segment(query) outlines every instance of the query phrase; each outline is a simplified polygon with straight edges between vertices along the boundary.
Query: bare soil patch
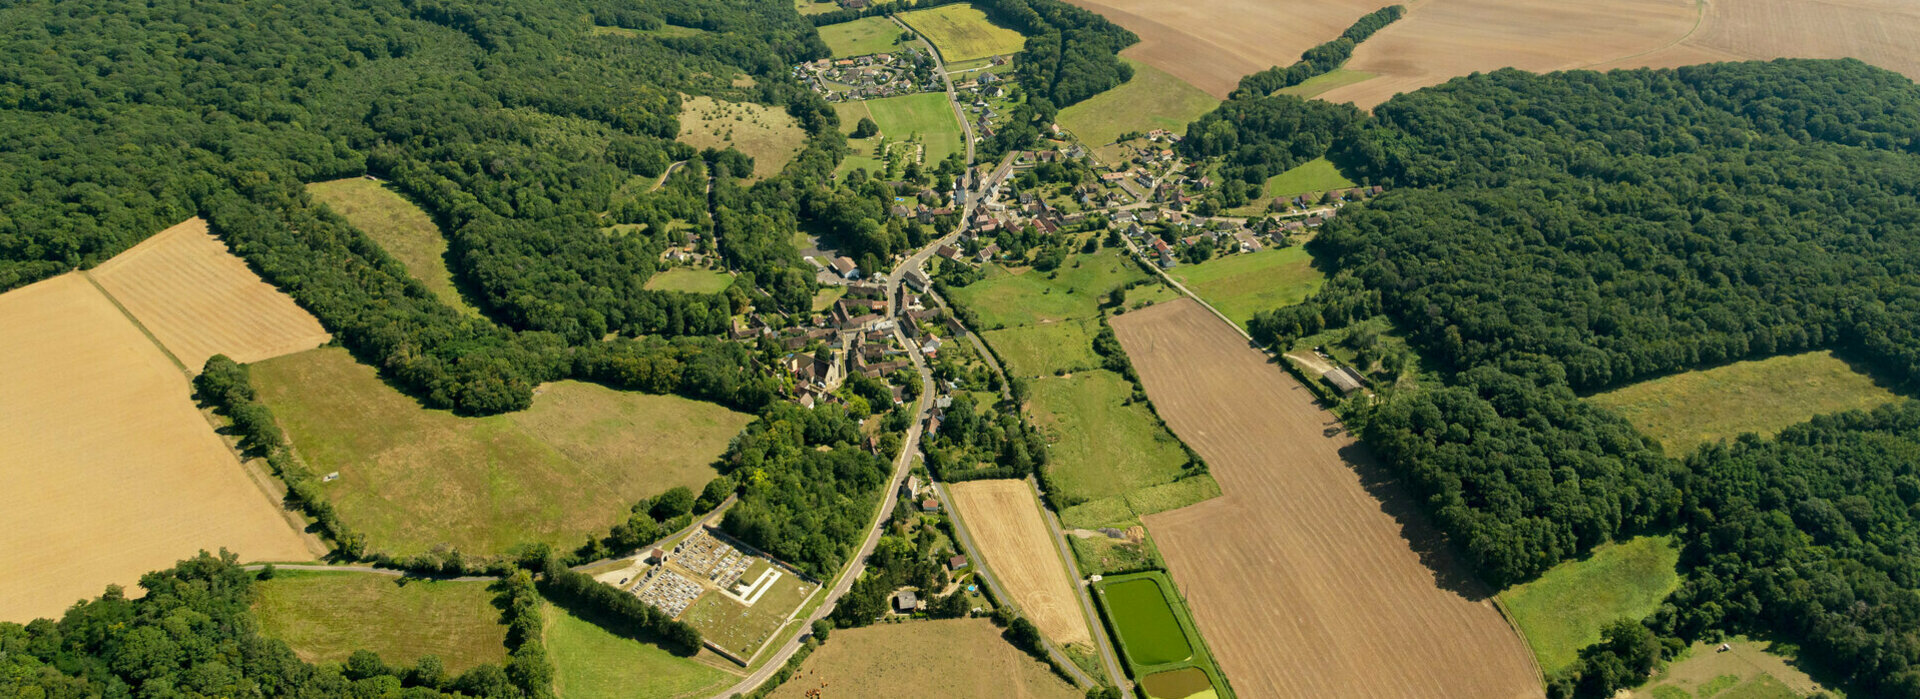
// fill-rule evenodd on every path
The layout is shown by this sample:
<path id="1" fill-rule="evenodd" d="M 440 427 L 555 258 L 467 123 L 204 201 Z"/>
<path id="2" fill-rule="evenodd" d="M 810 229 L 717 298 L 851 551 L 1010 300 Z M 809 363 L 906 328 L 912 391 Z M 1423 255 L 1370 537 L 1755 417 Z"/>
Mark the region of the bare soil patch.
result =
<path id="1" fill-rule="evenodd" d="M 91 277 L 190 371 L 197 372 L 212 354 L 225 354 L 239 363 L 253 362 L 323 345 L 330 336 L 315 318 L 278 290 L 265 282 L 209 232 L 204 220 L 194 218 L 161 232 L 92 270 Z"/>
<path id="2" fill-rule="evenodd" d="M 1201 504 L 1144 518 L 1221 669 L 1240 695 L 1302 697 L 1334 696 L 1519 698 L 1542 696 L 1541 683 L 1527 647 L 1488 600 L 1488 592 L 1459 565 L 1404 492 L 1336 420 L 1314 404 L 1312 394 L 1277 368 L 1226 324 L 1189 299 L 1180 299 L 1116 317 L 1112 325 L 1167 424 L 1206 459 L 1225 494 Z"/>
<path id="3" fill-rule="evenodd" d="M 228 548 L 247 560 L 311 560 L 314 556 L 274 502 L 251 479 L 192 403 L 186 376 L 82 274 L 69 274 L 0 294 L 0 386 L 6 387 L 0 405 L 0 549 L 8 553 L 7 565 L 0 568 L 0 620 L 21 622 L 60 614 L 71 602 L 100 594 L 108 583 L 135 589 L 139 576 L 205 550 Z"/>
<path id="4" fill-rule="evenodd" d="M 1124 56 L 1145 62 L 1224 100 L 1242 76 L 1278 65 L 1290 65 L 1308 48 L 1334 38 L 1360 16 L 1391 3 L 1384 0 L 1326 0 L 1318 3 L 1301 0 L 1194 0 L 1187 2 L 1166 2 L 1162 0 L 1068 0 L 1073 4 L 1096 12 L 1140 36 L 1141 42 L 1121 52 Z"/>
<path id="5" fill-rule="evenodd" d="M 1016 649 L 1001 637 L 1000 629 L 985 619 L 957 619 L 874 626 L 833 631 L 828 641 L 803 663 L 797 673 L 771 695 L 775 699 L 866 697 L 948 697 L 956 699 L 1073 699 L 1083 695 L 1051 672 L 1045 664 Z"/>
<path id="6" fill-rule="evenodd" d="M 1024 614 L 1049 638 L 1060 644 L 1089 643 L 1091 639 L 1088 623 L 1074 593 L 1075 582 L 1068 577 L 1030 486 L 1022 480 L 979 480 L 950 486 L 955 506 L 990 567 Z"/>

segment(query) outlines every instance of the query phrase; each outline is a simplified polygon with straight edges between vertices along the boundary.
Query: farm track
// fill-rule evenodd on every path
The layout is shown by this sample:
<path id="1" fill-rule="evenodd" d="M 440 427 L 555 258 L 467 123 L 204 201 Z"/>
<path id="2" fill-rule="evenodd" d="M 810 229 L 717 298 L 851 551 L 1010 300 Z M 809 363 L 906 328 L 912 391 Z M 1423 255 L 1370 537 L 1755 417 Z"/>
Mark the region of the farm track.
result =
<path id="1" fill-rule="evenodd" d="M 1400 485 L 1315 402 L 1309 391 L 1277 370 L 1232 327 L 1189 298 L 1117 316 L 1112 323 L 1160 413 L 1172 429 L 1208 461 L 1225 494 L 1215 500 L 1142 518 L 1157 541 L 1205 639 L 1237 693 L 1249 697 L 1459 697 L 1515 699 L 1542 695 L 1542 683 L 1526 646 L 1489 601 L 1488 591 L 1455 560 L 1445 541 L 1427 524 Z"/>

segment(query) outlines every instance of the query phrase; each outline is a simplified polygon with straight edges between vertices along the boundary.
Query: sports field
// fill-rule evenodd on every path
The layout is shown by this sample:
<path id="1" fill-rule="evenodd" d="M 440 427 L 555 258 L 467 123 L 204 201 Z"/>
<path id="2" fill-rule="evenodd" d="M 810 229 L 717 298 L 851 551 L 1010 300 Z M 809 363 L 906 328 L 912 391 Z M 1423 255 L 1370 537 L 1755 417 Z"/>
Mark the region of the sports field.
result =
<path id="1" fill-rule="evenodd" d="M 0 294 L 0 381 L 6 399 L 0 401 L 0 548 L 8 552 L 7 566 L 0 567 L 0 621 L 25 622 L 38 617 L 55 617 L 76 600 L 98 596 L 108 584 L 118 584 L 138 595 L 138 577 L 204 551 L 227 547 L 246 560 L 310 560 L 325 550 L 297 531 L 268 489 L 269 479 L 254 482 L 194 405 L 187 377 L 82 273 L 59 276 Z"/>
<path id="2" fill-rule="evenodd" d="M 1598 547 L 1585 559 L 1560 563 L 1532 581 L 1501 591 L 1499 598 L 1526 639 L 1543 669 L 1550 675 L 1575 662 L 1580 649 L 1600 641 L 1602 627 L 1622 618 L 1639 620 L 1653 613 L 1678 584 L 1678 545 L 1668 536 L 1650 536 Z"/>
<path id="3" fill-rule="evenodd" d="M 1184 134 L 1187 125 L 1218 105 L 1219 99 L 1153 66 L 1131 59 L 1122 59 L 1134 67 L 1134 75 L 1128 82 L 1060 111 L 1056 121 L 1093 150 L 1105 162 L 1118 162 L 1122 149 L 1113 143 L 1118 136 L 1129 131 L 1144 133 L 1157 128 Z"/>
<path id="4" fill-rule="evenodd" d="M 701 294 L 714 294 L 725 290 L 733 283 L 734 277 L 723 271 L 682 267 L 676 267 L 656 274 L 648 279 L 645 288 L 653 290 L 674 291 Z"/>
<path id="5" fill-rule="evenodd" d="M 614 391 L 594 384 L 559 382 L 540 387 L 529 410 L 484 418 L 463 418 L 441 410 L 429 410 L 379 380 L 374 371 L 338 348 L 324 348 L 253 365 L 251 373 L 262 400 L 276 413 L 296 451 L 316 473 L 339 472 L 340 478 L 322 487 L 349 526 L 368 535 L 370 549 L 404 556 L 447 544 L 469 555 L 500 555 L 519 543 L 539 542 L 571 547 L 622 519 L 635 501 L 681 485 L 697 491 L 716 474 L 711 463 L 752 416 L 683 398 Z"/>
<path id="6" fill-rule="evenodd" d="M 739 678 L 692 658 L 675 656 L 656 645 L 643 643 L 617 635 L 548 603 L 543 608 L 545 623 L 543 633 L 547 654 L 554 667 L 554 688 L 560 699 L 685 699 L 708 696 Z"/>
<path id="7" fill-rule="evenodd" d="M 902 46 L 898 38 L 906 31 L 888 18 L 876 16 L 819 27 L 817 32 L 836 58 L 842 58 L 892 52 Z"/>
<path id="8" fill-rule="evenodd" d="M 960 3 L 902 13 L 899 18 L 933 43 L 945 63 L 957 63 L 996 56 L 1016 53 L 1022 50 L 1025 40 L 1018 32 L 993 24 L 982 11 L 966 3 Z"/>
<path id="9" fill-rule="evenodd" d="M 1077 582 L 1071 579 L 1039 509 L 1040 505 L 1031 486 L 1025 480 L 972 480 L 948 486 L 956 511 L 1000 583 L 1004 585 L 1023 616 L 1033 622 L 1046 637 L 1061 645 L 1092 642 L 1089 626 L 1073 589 Z"/>
<path id="10" fill-rule="evenodd" d="M 1214 258 L 1199 265 L 1181 265 L 1168 273 L 1244 328 L 1256 313 L 1299 303 L 1318 291 L 1326 277 L 1312 266 L 1312 258 L 1301 245 Z"/>
<path id="11" fill-rule="evenodd" d="M 1340 35 L 1355 19 L 1388 3 L 1374 0 L 1274 0 L 1258 2 L 1243 0 L 1192 0 L 1184 2 L 1157 0 L 1068 0 L 1073 4 L 1096 12 L 1139 35 L 1141 41 L 1122 52 L 1125 56 L 1150 64 L 1220 99 L 1226 98 L 1243 76 L 1272 67 L 1293 64 L 1304 50 Z"/>
<path id="12" fill-rule="evenodd" d="M 284 294 L 261 280 L 246 264 L 209 233 L 206 222 L 196 217 L 157 234 L 90 271 L 90 277 L 190 371 L 197 372 L 212 354 L 225 354 L 237 362 L 247 363 L 315 347 L 330 339 L 317 320 Z"/>
<path id="13" fill-rule="evenodd" d="M 506 630 L 488 583 L 414 580 L 360 573 L 281 571 L 273 579 L 255 584 L 255 609 L 263 634 L 286 642 L 302 660 L 318 663 L 344 662 L 355 650 L 369 649 L 390 665 L 410 666 L 427 655 L 437 656 L 451 675 L 478 665 L 506 660 Z"/>
<path id="14" fill-rule="evenodd" d="M 956 699 L 1078 699 L 1084 694 L 1052 673 L 1046 664 L 1017 649 L 1001 637 L 1002 630 L 983 618 L 887 624 L 833 631 L 827 642 L 806 659 L 792 678 L 769 695 L 773 699 L 813 699 L 817 697 L 941 697 Z"/>
<path id="15" fill-rule="evenodd" d="M 1818 415 L 1855 409 L 1864 410 L 1897 400 L 1898 396 L 1826 350 L 1738 363 L 1649 380 L 1592 396 L 1590 400 L 1625 417 L 1640 430 L 1660 441 L 1669 455 L 1680 457 L 1697 446 L 1752 432 L 1766 437 Z"/>
<path id="16" fill-rule="evenodd" d="M 883 134 L 889 141 L 921 140 L 925 146 L 924 160 L 928 163 L 937 162 L 956 152 L 964 153 L 964 131 L 943 92 L 931 92 L 862 101 Z M 845 125 L 851 129 L 851 122 Z"/>
<path id="17" fill-rule="evenodd" d="M 1411 499 L 1313 397 L 1224 322 L 1184 298 L 1119 316 L 1112 322 L 1162 417 L 1207 461 L 1224 494 L 1200 504 L 1143 518 L 1212 653 L 1236 692 L 1246 696 L 1345 696 L 1500 699 L 1539 697 L 1544 693 L 1527 646 L 1508 626 L 1468 570 L 1452 559 L 1440 535 L 1425 523 Z"/>
<path id="18" fill-rule="evenodd" d="M 753 177 L 760 178 L 779 173 L 804 147 L 805 133 L 785 110 L 749 102 L 732 102 L 705 96 L 690 96 L 682 99 L 678 140 L 698 148 L 733 148 L 753 158 L 754 166 Z"/>
<path id="19" fill-rule="evenodd" d="M 478 311 L 457 291 L 446 263 L 447 241 L 431 217 L 388 185 L 366 178 L 350 178 L 310 184 L 306 187 L 314 199 L 325 204 L 406 266 L 409 272 L 443 302 L 470 315 L 478 315 Z"/>

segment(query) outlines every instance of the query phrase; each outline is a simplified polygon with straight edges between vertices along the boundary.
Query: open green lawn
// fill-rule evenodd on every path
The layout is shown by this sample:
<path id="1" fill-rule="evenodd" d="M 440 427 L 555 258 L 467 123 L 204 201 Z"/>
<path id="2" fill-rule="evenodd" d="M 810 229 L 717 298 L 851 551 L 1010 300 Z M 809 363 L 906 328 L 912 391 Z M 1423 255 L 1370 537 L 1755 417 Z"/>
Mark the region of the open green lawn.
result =
<path id="1" fill-rule="evenodd" d="M 734 681 L 737 677 L 693 659 L 676 656 L 656 646 L 621 637 L 550 604 L 544 606 L 544 637 L 548 657 L 554 667 L 554 687 L 560 699 L 678 699 L 708 695 Z"/>
<path id="2" fill-rule="evenodd" d="M 1134 68 L 1134 75 L 1128 82 L 1060 111 L 1056 121 L 1108 161 L 1117 160 L 1118 148 L 1109 146 L 1120 134 L 1131 131 L 1144 133 L 1157 128 L 1183 134 L 1187 125 L 1218 105 L 1219 101 L 1207 93 L 1163 71 L 1131 59 L 1122 59 Z"/>
<path id="3" fill-rule="evenodd" d="M 1343 176 L 1331 162 L 1322 157 L 1304 163 L 1270 178 L 1265 185 L 1265 195 L 1269 203 L 1274 198 L 1285 197 L 1290 198 L 1297 195 L 1354 187 L 1355 183 Z"/>
<path id="4" fill-rule="evenodd" d="M 836 58 L 842 58 L 892 52 L 900 47 L 899 37 L 904 31 L 897 24 L 885 17 L 876 16 L 819 27 L 817 32 Z"/>
<path id="5" fill-rule="evenodd" d="M 1109 291 L 1145 277 L 1145 273 L 1121 252 L 1103 250 L 1096 253 L 1071 255 L 1053 274 L 1025 268 L 1010 270 L 997 264 L 988 264 L 986 278 L 965 287 L 953 289 L 953 294 L 977 314 L 981 325 L 975 330 L 986 330 L 1078 318 L 1090 318 L 1098 315 L 1100 305 Z"/>
<path id="6" fill-rule="evenodd" d="M 1048 469 L 1055 486 L 1068 496 L 1089 499 L 1119 496 L 1177 480 L 1187 459 L 1176 438 L 1164 429 L 1143 403 L 1126 404 L 1134 386 L 1119 375 L 1104 370 L 1081 371 L 1065 378 L 1048 377 L 1031 382 L 1030 403 L 1035 424 L 1051 441 Z"/>
<path id="7" fill-rule="evenodd" d="M 750 659 L 818 587 L 783 570 L 781 577 L 751 606 L 746 606 L 717 591 L 710 591 L 686 608 L 678 619 L 700 630 L 703 638 L 745 659 Z"/>
<path id="8" fill-rule="evenodd" d="M 1270 248 L 1251 253 L 1231 255 L 1214 259 L 1198 265 L 1182 265 L 1168 272 L 1243 328 L 1256 313 L 1299 303 L 1320 289 L 1325 279 L 1324 275 L 1312 266 L 1312 259 L 1301 245 L 1278 249 Z"/>
<path id="9" fill-rule="evenodd" d="M 388 665 L 410 665 L 427 655 L 437 656 L 451 675 L 479 665 L 506 660 L 506 630 L 487 583 L 426 581 L 360 573 L 279 571 L 273 579 L 255 584 L 255 609 L 263 633 L 287 642 L 303 660 L 325 663 L 342 662 L 358 649 L 374 650 Z"/>
<path id="10" fill-rule="evenodd" d="M 1276 94 L 1291 95 L 1305 99 L 1309 99 L 1332 89 L 1361 82 L 1378 76 L 1369 72 L 1343 69 L 1336 70 L 1311 78 L 1299 84 L 1278 90 Z"/>
<path id="11" fill-rule="evenodd" d="M 1579 649 L 1599 641 L 1602 626 L 1622 618 L 1640 620 L 1655 611 L 1663 599 L 1678 586 L 1677 566 L 1679 551 L 1672 537 L 1650 536 L 1597 547 L 1588 559 L 1565 562 L 1550 569 L 1537 580 L 1511 587 L 1498 596 L 1527 640 L 1544 671 L 1551 675 L 1576 661 Z"/>
<path id="12" fill-rule="evenodd" d="M 956 152 L 964 153 L 964 132 L 944 92 L 931 92 L 863 101 L 884 136 L 893 141 L 907 141 L 919 136 L 925 144 L 925 162 L 934 163 Z M 851 129 L 851 124 L 843 124 L 846 128 Z"/>
<path id="13" fill-rule="evenodd" d="M 676 291 L 700 294 L 714 294 L 726 290 L 733 282 L 733 276 L 723 271 L 683 267 L 675 267 L 659 273 L 648 279 L 645 288 L 653 290 Z"/>
<path id="14" fill-rule="evenodd" d="M 470 315 L 480 315 L 457 291 L 445 259 L 448 244 L 437 225 L 424 211 L 384 183 L 364 178 L 350 178 L 307 185 L 309 193 L 364 233 L 384 250 L 405 265 L 409 272 L 443 302 Z"/>
<path id="15" fill-rule="evenodd" d="M 1005 364 L 1005 369 L 1013 376 L 1032 378 L 1052 376 L 1061 371 L 1070 372 L 1094 368 L 1100 365 L 1100 359 L 1092 350 L 1091 339 L 1098 331 L 1097 320 L 1077 319 L 1029 326 L 1019 326 L 982 333 L 982 339 L 992 345 Z"/>
<path id="16" fill-rule="evenodd" d="M 717 474 L 711 464 L 752 417 L 712 404 L 675 397 L 615 391 L 597 385 L 568 381 L 543 385 L 527 411 L 481 418 L 458 417 L 447 411 L 427 409 L 379 380 L 373 369 L 357 362 L 342 348 L 325 347 L 254 364 L 251 373 L 262 400 L 274 411 L 299 456 L 319 475 L 338 471 L 339 479 L 321 486 L 348 526 L 367 535 L 371 550 L 406 556 L 448 544 L 469 555 L 501 555 L 519 543 L 537 542 L 570 547 L 624 518 L 633 502 L 680 485 L 697 490 Z"/>
<path id="17" fill-rule="evenodd" d="M 991 23 L 984 12 L 965 2 L 903 13 L 898 17 L 934 44 L 945 62 L 962 62 L 999 55 L 1013 54 L 1022 50 L 1025 40 L 1018 32 Z"/>
<path id="18" fill-rule="evenodd" d="M 1750 432 L 1768 436 L 1818 415 L 1854 409 L 1867 409 L 1897 400 L 1898 396 L 1829 352 L 1821 351 L 1738 363 L 1649 380 L 1590 397 L 1593 402 L 1618 412 L 1642 431 L 1660 441 L 1670 455 L 1681 456 L 1697 446 Z"/>

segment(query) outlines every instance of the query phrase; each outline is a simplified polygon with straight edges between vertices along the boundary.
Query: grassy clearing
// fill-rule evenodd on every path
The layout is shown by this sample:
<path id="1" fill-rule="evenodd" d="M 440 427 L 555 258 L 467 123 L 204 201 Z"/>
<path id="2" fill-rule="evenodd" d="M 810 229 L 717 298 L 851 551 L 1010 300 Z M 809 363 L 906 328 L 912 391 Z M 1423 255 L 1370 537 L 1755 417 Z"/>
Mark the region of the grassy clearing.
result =
<path id="1" fill-rule="evenodd" d="M 403 263 L 411 274 L 446 304 L 474 316 L 480 315 L 456 289 L 445 259 L 448 243 L 430 216 L 386 184 L 361 177 L 309 184 L 307 188 L 310 194 L 366 234 L 385 251 Z"/>
<path id="2" fill-rule="evenodd" d="M 890 141 L 906 141 L 918 137 L 925 145 L 925 161 L 929 163 L 937 162 L 956 152 L 964 153 L 964 131 L 943 92 L 931 92 L 864 101 L 865 105 L 883 135 Z M 852 128 L 850 124 L 843 124 L 848 129 Z"/>
<path id="3" fill-rule="evenodd" d="M 953 290 L 954 295 L 977 313 L 983 330 L 987 330 L 1080 318 L 1099 316 L 1099 306 L 1111 290 L 1145 278 L 1145 273 L 1122 253 L 1104 250 L 1094 254 L 1074 254 L 1054 273 L 1040 272 L 1027 268 L 1010 270 L 997 264 L 988 264 L 986 278 L 971 285 Z"/>
<path id="4" fill-rule="evenodd" d="M 1243 328 L 1257 312 L 1299 303 L 1323 286 L 1325 276 L 1312 266 L 1312 258 L 1301 246 L 1225 256 L 1197 265 L 1184 265 L 1171 270 L 1170 274 Z"/>
<path id="5" fill-rule="evenodd" d="M 680 699 L 711 694 L 737 678 L 733 675 L 692 659 L 676 656 L 656 646 L 621 637 L 552 605 L 544 605 L 544 634 L 549 658 L 554 664 L 554 684 L 557 694 L 564 699 Z"/>
<path id="6" fill-rule="evenodd" d="M 1681 455 L 1699 445 L 1751 432 L 1766 436 L 1819 415 L 1857 409 L 1866 410 L 1895 400 L 1899 397 L 1827 350 L 1744 362 L 1645 381 L 1590 397 L 1593 402 L 1617 412 L 1645 433 L 1660 441 L 1670 455 Z"/>
<path id="7" fill-rule="evenodd" d="M 1329 161 L 1323 157 L 1309 161 L 1270 178 L 1265 185 L 1265 195 L 1268 199 L 1284 197 L 1289 198 L 1298 195 L 1354 187 L 1355 183 L 1348 179 Z"/>
<path id="8" fill-rule="evenodd" d="M 705 96 L 683 97 L 679 120 L 682 127 L 677 139 L 695 147 L 723 149 L 730 146 L 754 159 L 754 177 L 764 177 L 780 172 L 804 146 L 805 133 L 794 119 L 782 109 L 754 103 L 719 100 Z"/>
<path id="9" fill-rule="evenodd" d="M 474 419 L 426 408 L 380 381 L 374 371 L 338 348 L 323 348 L 253 364 L 253 378 L 263 400 L 273 409 L 299 455 L 318 473 L 340 472 L 339 479 L 323 486 L 345 521 L 368 536 L 370 549 L 401 555 L 424 552 L 444 544 L 470 555 L 494 555 L 526 541 L 571 547 L 623 517 L 633 502 L 676 486 L 698 489 L 716 474 L 710 464 L 753 416 L 678 397 L 619 392 L 592 384 L 560 382 L 543 386 L 528 411 Z"/>
<path id="10" fill-rule="evenodd" d="M 733 282 L 734 277 L 725 271 L 681 267 L 677 267 L 659 273 L 648 279 L 645 288 L 652 290 L 673 291 L 701 294 L 714 294 L 726 290 Z"/>
<path id="11" fill-rule="evenodd" d="M 1796 654 L 1790 646 L 1736 636 L 1726 642 L 1730 650 L 1718 653 L 1718 643 L 1695 643 L 1665 668 L 1658 670 L 1648 682 L 1631 692 L 1631 699 L 1796 699 L 1821 691 L 1840 698 L 1847 695 L 1816 681 L 1797 666 Z"/>
<path id="12" fill-rule="evenodd" d="M 1650 536 L 1598 547 L 1587 559 L 1560 563 L 1536 580 L 1506 589 L 1498 596 L 1529 644 L 1542 667 L 1549 675 L 1575 662 L 1579 649 L 1599 641 L 1602 626 L 1622 618 L 1639 620 L 1652 613 L 1678 585 L 1677 565 L 1679 553 L 1676 543 L 1669 536 Z"/>
<path id="13" fill-rule="evenodd" d="M 1316 76 L 1296 85 L 1278 90 L 1276 94 L 1291 95 L 1307 100 L 1332 89 L 1361 82 L 1376 77 L 1376 74 L 1356 70 L 1336 69 L 1336 70 Z"/>
<path id="14" fill-rule="evenodd" d="M 812 311 L 821 312 L 826 310 L 847 293 L 847 288 L 840 286 L 823 286 L 816 293 L 812 300 Z"/>
<path id="15" fill-rule="evenodd" d="M 1207 93 L 1156 68 L 1130 59 L 1122 59 L 1134 68 L 1134 75 L 1128 82 L 1060 111 L 1056 121 L 1085 143 L 1091 146 L 1104 162 L 1118 160 L 1119 147 L 1111 145 L 1120 134 L 1131 131 L 1145 132 L 1160 128 L 1182 134 L 1187 125 L 1218 105 L 1219 101 Z"/>
<path id="16" fill-rule="evenodd" d="M 819 587 L 784 572 L 753 606 L 746 606 L 717 591 L 710 591 L 687 608 L 679 618 L 699 630 L 703 638 L 744 658 L 751 658 L 785 622 L 787 618 Z"/>
<path id="17" fill-rule="evenodd" d="M 487 583 L 423 581 L 357 573 L 319 573 L 281 571 L 272 579 L 256 585 L 255 609 L 264 633 L 287 642 L 304 661 L 325 663 L 345 661 L 356 649 L 372 650 L 390 665 L 409 665 L 428 655 L 437 656 L 451 674 L 479 665 L 506 660 L 506 630 Z"/>
<path id="18" fill-rule="evenodd" d="M 830 0 L 794 0 L 795 8 L 797 12 L 804 16 L 827 13 L 841 9 L 837 3 Z"/>
<path id="19" fill-rule="evenodd" d="M 985 13 L 969 4 L 962 3 L 903 13 L 899 17 L 932 43 L 940 51 L 942 60 L 949 62 L 962 62 L 1019 52 L 1024 46 L 1025 38 L 1017 32 L 991 23 Z"/>
<path id="20" fill-rule="evenodd" d="M 1035 378 L 1096 368 L 1100 361 L 1091 348 L 1092 337 L 1097 333 L 1097 325 L 1093 320 L 1077 319 L 1039 325 L 1014 327 L 982 333 L 982 337 L 994 347 L 1011 375 L 1028 378 Z"/>
<path id="21" fill-rule="evenodd" d="M 818 28 L 819 35 L 833 53 L 834 58 L 842 58 L 892 52 L 902 46 L 899 38 L 904 30 L 886 17 L 869 17 L 843 23 L 823 26 Z"/>
<path id="22" fill-rule="evenodd" d="M 1177 439 L 1164 429 L 1142 403 L 1127 403 L 1134 386 L 1118 375 L 1102 370 L 1079 372 L 1067 378 L 1049 378 L 1032 382 L 1030 405 L 1035 423 L 1051 440 L 1049 470 L 1055 486 L 1068 496 L 1090 499 L 1118 496 L 1174 481 L 1180 476 L 1187 458 Z"/>
<path id="23" fill-rule="evenodd" d="M 1137 544 L 1123 539 L 1114 539 L 1103 536 L 1081 537 L 1071 535 L 1068 539 L 1082 575 L 1110 575 L 1116 572 L 1165 566 L 1151 540 L 1145 538 Z"/>

